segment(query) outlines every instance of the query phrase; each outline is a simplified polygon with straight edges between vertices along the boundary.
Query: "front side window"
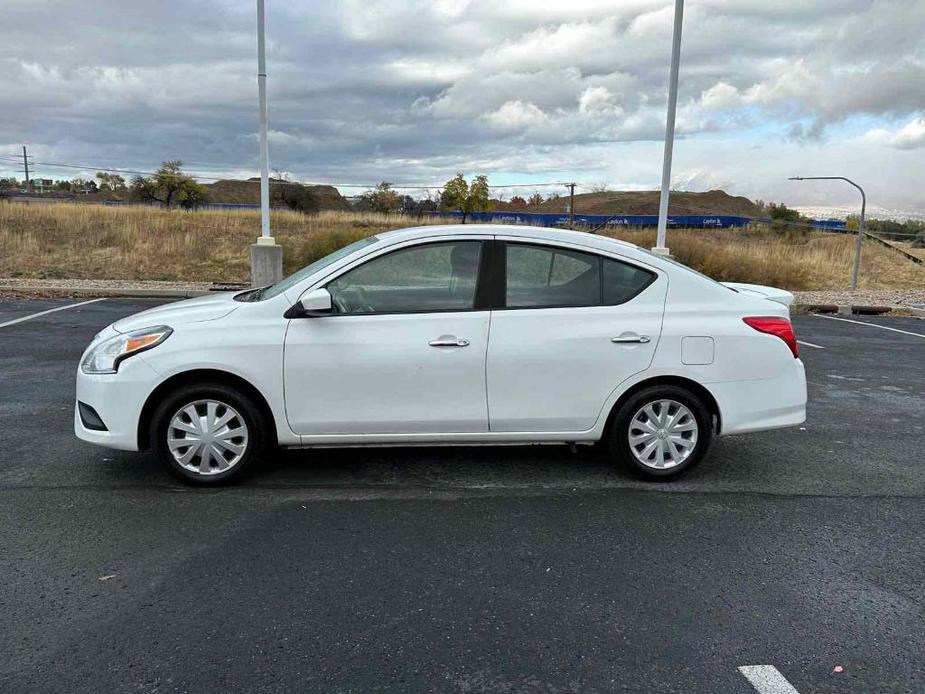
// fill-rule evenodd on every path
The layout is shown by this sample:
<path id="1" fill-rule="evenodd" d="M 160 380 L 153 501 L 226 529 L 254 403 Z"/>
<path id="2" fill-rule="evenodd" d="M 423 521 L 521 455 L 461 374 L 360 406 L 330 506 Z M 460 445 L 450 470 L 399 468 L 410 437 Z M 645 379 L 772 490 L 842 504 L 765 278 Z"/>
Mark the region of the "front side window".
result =
<path id="1" fill-rule="evenodd" d="M 506 253 L 506 308 L 575 307 L 621 304 L 635 297 L 655 279 L 656 275 L 651 271 L 626 263 L 594 254 L 547 246 L 508 243 Z"/>
<path id="2" fill-rule="evenodd" d="M 337 313 L 347 314 L 458 311 L 474 309 L 481 247 L 479 240 L 435 243 L 400 249 L 373 259 L 342 275 L 327 285 Z"/>

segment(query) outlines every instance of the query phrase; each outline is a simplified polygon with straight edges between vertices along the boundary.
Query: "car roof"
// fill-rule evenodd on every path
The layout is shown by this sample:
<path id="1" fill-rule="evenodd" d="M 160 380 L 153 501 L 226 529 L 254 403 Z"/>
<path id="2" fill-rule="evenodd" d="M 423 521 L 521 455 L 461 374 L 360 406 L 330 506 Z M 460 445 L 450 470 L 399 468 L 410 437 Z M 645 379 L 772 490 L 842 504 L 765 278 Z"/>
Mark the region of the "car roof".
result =
<path id="1" fill-rule="evenodd" d="M 634 244 L 604 236 L 597 235 L 587 232 L 544 227 L 519 225 L 477 224 L 453 224 L 447 225 L 420 226 L 393 230 L 377 234 L 379 239 L 393 243 L 436 236 L 469 235 L 503 236 L 577 244 L 608 251 L 626 254 L 650 261 L 651 256 Z"/>

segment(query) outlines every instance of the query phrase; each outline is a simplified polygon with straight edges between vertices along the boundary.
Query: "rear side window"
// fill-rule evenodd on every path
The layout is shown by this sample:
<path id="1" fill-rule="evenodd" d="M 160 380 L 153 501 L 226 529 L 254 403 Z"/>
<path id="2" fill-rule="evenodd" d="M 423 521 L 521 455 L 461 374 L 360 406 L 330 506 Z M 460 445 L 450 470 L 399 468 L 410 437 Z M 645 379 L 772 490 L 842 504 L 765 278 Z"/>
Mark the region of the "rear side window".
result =
<path id="1" fill-rule="evenodd" d="M 506 307 L 511 308 L 600 305 L 600 264 L 598 256 L 558 248 L 508 243 L 506 257 L 507 282 L 506 293 Z"/>
<path id="2" fill-rule="evenodd" d="M 623 303 L 631 299 L 638 294 L 655 279 L 655 274 L 641 268 L 619 261 L 603 258 L 603 305 L 614 305 Z"/>
<path id="3" fill-rule="evenodd" d="M 505 299 L 507 308 L 576 307 L 620 304 L 633 298 L 656 278 L 654 273 L 632 265 L 593 254 L 555 247 L 513 243 L 506 243 L 506 286 Z"/>

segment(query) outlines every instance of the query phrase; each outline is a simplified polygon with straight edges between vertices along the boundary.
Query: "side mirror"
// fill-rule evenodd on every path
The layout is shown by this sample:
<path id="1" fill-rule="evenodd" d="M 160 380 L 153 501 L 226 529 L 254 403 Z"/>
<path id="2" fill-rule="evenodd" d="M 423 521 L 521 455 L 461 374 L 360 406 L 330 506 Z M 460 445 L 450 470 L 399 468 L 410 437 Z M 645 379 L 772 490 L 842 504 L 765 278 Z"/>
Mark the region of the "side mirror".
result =
<path id="1" fill-rule="evenodd" d="M 290 308 L 283 316 L 287 318 L 297 318 L 318 317 L 332 314 L 333 308 L 332 298 L 329 291 L 324 288 L 319 288 L 305 294 L 300 298 L 299 302 Z"/>

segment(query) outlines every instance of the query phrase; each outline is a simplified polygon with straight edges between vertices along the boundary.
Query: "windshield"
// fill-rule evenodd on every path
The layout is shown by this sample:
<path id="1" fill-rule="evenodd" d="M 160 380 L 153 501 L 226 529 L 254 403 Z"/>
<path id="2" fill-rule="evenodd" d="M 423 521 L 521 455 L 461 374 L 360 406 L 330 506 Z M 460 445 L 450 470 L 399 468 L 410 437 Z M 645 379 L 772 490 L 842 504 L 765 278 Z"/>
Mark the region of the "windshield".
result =
<path id="1" fill-rule="evenodd" d="M 286 291 L 310 276 L 331 264 L 351 254 L 359 249 L 379 241 L 378 236 L 370 236 L 354 242 L 316 261 L 301 269 L 277 283 L 259 291 L 258 300 L 272 298 Z"/>

